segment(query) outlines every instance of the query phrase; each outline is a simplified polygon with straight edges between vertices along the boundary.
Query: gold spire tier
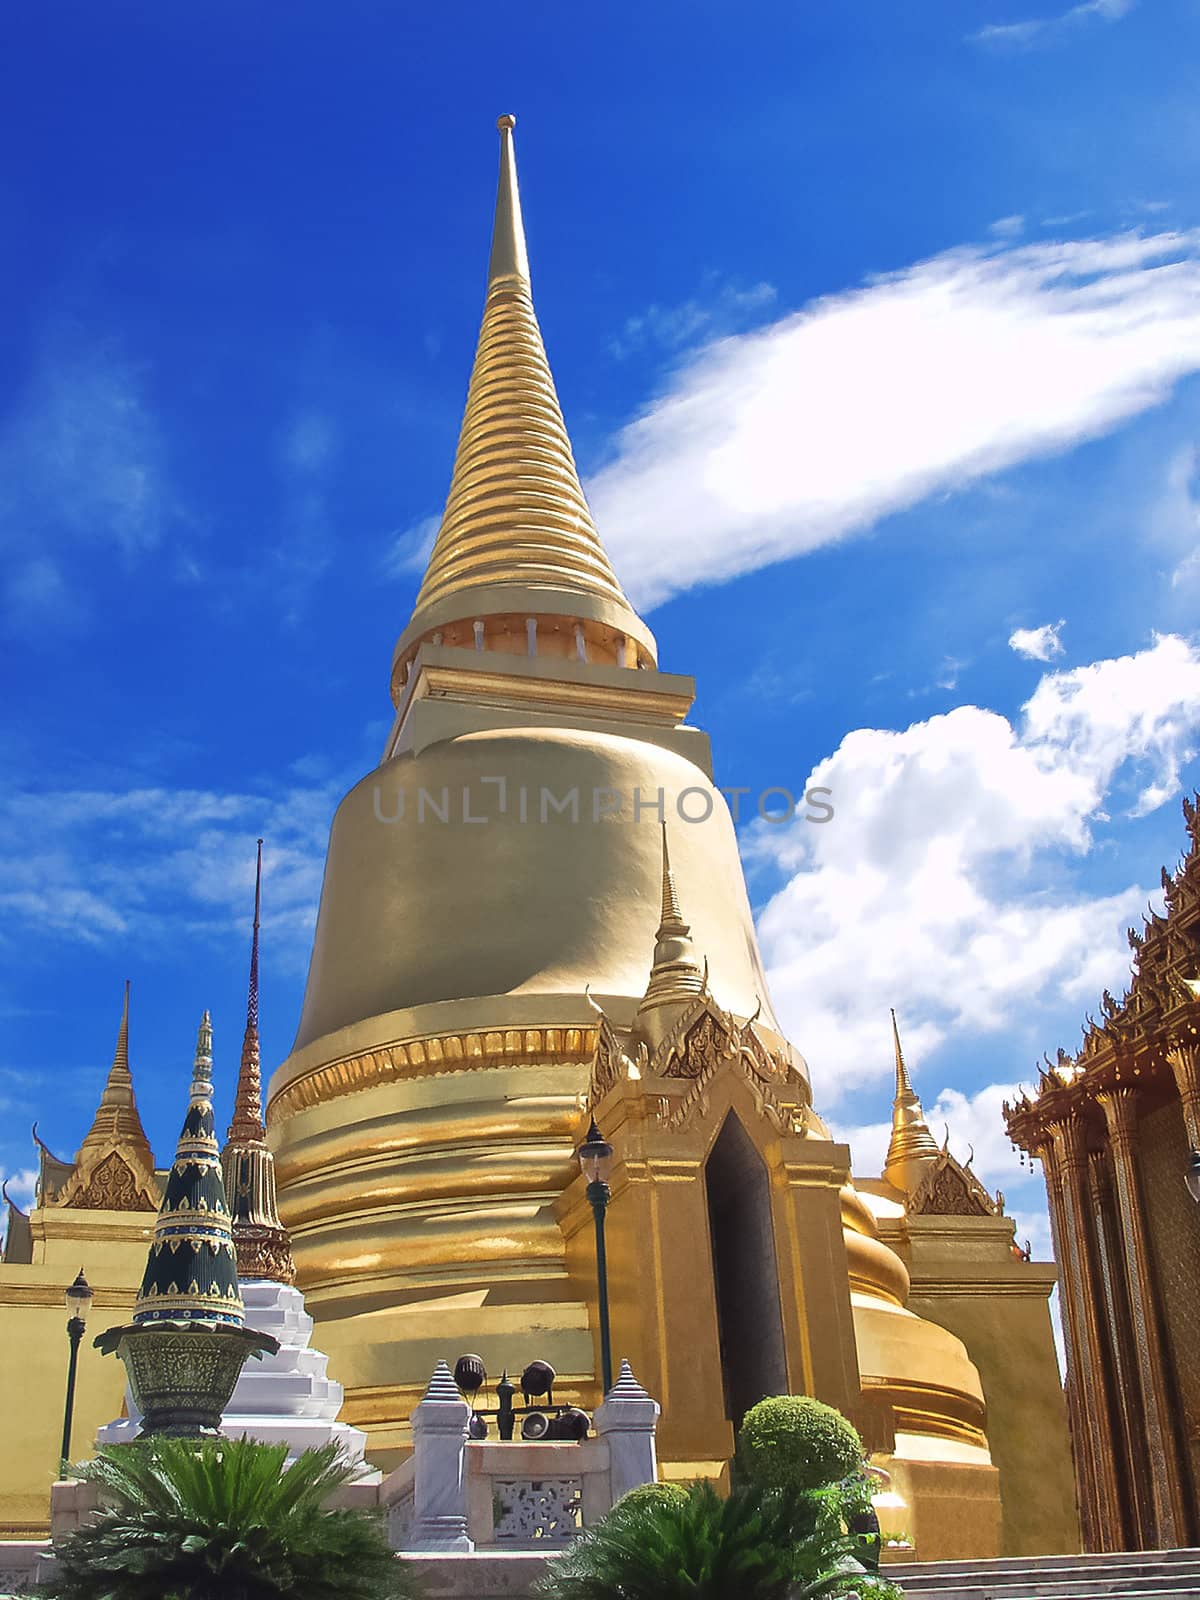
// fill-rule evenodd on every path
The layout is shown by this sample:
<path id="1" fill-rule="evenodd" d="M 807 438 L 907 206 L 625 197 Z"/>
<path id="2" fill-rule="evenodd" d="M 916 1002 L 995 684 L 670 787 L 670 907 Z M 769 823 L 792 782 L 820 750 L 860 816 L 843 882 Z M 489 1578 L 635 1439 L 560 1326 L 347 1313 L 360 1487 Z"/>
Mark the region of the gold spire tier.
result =
<path id="1" fill-rule="evenodd" d="M 891 1012 L 895 1057 L 896 1082 L 891 1135 L 884 1168 L 884 1178 L 902 1193 L 913 1193 L 931 1162 L 936 1160 L 939 1153 L 937 1145 L 926 1123 L 924 1110 L 910 1080 L 901 1045 L 894 1008 Z"/>
<path id="2" fill-rule="evenodd" d="M 660 923 L 657 932 L 652 968 L 646 991 L 634 1018 L 633 1036 L 644 1041 L 651 1051 L 657 1048 L 681 1013 L 705 990 L 706 977 L 697 958 L 690 926 L 683 918 L 669 852 L 666 822 L 662 826 L 662 895 Z"/>
<path id="3" fill-rule="evenodd" d="M 241 1280 L 260 1279 L 289 1284 L 296 1279 L 288 1234 L 278 1215 L 274 1157 L 267 1145 L 262 1112 L 259 1028 L 259 938 L 260 932 L 263 840 L 257 840 L 256 883 L 245 1031 L 233 1115 L 221 1157 L 225 1189 L 230 1212 L 238 1275 Z"/>
<path id="4" fill-rule="evenodd" d="M 407 665 L 421 642 L 474 645 L 521 649 L 533 623 L 545 651 L 555 641 L 624 666 L 654 665 L 654 637 L 631 607 L 607 557 L 583 492 L 533 304 L 513 145 L 514 117 L 502 116 L 499 178 L 485 307 L 447 503 L 411 621 L 396 645 L 392 692 L 398 699 Z"/>

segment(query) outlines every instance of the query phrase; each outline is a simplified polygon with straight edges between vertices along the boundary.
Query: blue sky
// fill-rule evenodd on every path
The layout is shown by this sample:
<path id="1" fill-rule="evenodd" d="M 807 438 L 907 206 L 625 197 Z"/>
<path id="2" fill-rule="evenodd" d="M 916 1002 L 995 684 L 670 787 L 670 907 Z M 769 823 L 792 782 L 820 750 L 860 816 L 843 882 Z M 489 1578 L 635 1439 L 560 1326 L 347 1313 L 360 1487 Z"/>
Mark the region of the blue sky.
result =
<path id="1" fill-rule="evenodd" d="M 199 1012 L 211 1006 L 227 1103 L 240 1040 L 254 837 L 268 836 L 263 1019 L 266 1061 L 286 1054 L 298 1012 L 328 819 L 343 789 L 375 763 L 389 722 L 388 660 L 415 593 L 414 550 L 444 497 L 482 300 L 500 111 L 513 110 L 536 300 L 579 462 L 616 565 L 657 632 L 664 667 L 693 672 L 724 783 L 801 785 L 816 770 L 834 788 L 839 818 L 828 829 L 747 827 L 743 841 L 777 1005 L 811 1064 L 819 1102 L 872 1166 L 888 1101 L 888 1005 L 900 1011 L 920 1092 L 1037 1229 L 1038 1193 L 1011 1164 L 995 1108 L 1127 968 L 1123 932 L 1183 843 L 1177 794 L 1193 782 L 1200 715 L 1200 236 L 1197 0 L 716 5 L 391 7 L 359 3 L 234 6 L 51 6 L 9 17 L 0 62 L 0 211 L 8 244 L 1 310 L 0 488 L 4 883 L 0 887 L 0 1170 L 29 1172 L 29 1122 L 64 1156 L 79 1144 L 111 1055 L 124 977 L 133 978 L 132 1060 L 146 1124 L 161 1158 L 170 1148 Z"/>

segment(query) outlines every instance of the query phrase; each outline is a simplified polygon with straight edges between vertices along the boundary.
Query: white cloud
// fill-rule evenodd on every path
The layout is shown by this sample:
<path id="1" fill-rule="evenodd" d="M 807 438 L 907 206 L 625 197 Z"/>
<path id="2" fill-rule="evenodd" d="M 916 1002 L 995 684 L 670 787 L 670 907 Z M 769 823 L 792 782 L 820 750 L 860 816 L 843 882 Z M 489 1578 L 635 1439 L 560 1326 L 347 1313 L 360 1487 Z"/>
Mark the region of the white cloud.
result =
<path id="1" fill-rule="evenodd" d="M 1147 238 L 1131 234 L 1090 241 L 958 249 L 826 300 L 756 331 L 716 341 L 672 375 L 663 394 L 617 436 L 615 458 L 590 480 L 589 496 L 616 567 L 636 602 L 650 607 L 689 587 L 716 583 L 846 537 L 932 494 L 956 490 L 1019 462 L 1067 449 L 1166 399 L 1177 380 L 1200 368 L 1200 233 L 1166 233 Z"/>
<path id="2" fill-rule="evenodd" d="M 27 1211 L 33 1199 L 37 1175 L 33 1168 L 10 1172 L 0 1171 L 0 1185 L 6 1186 L 8 1195 L 13 1202 Z"/>
<path id="3" fill-rule="evenodd" d="M 74 603 L 63 577 L 64 552 L 94 544 L 114 547 L 129 561 L 158 545 L 173 514 L 166 485 L 162 439 L 145 399 L 143 373 L 110 345 L 82 346 L 68 333 L 51 340 L 0 433 L 0 534 L 15 558 L 4 593 L 9 616 L 19 624 L 35 624 L 39 616 L 68 617 Z"/>
<path id="4" fill-rule="evenodd" d="M 390 535 L 383 561 L 383 573 L 390 578 L 401 578 L 423 573 L 429 561 L 441 522 L 441 514 L 424 517 L 409 527 Z"/>
<path id="5" fill-rule="evenodd" d="M 1010 24 L 988 24 L 967 37 L 973 42 L 996 47 L 1027 47 L 1035 43 L 1047 43 L 1080 26 L 1095 22 L 1116 22 L 1129 14 L 1137 0 L 1081 0 L 1063 13 Z"/>
<path id="6" fill-rule="evenodd" d="M 1025 223 L 1024 215 L 1013 214 L 995 220 L 989 225 L 988 232 L 996 238 L 1007 239 L 1013 239 L 1024 233 Z"/>
<path id="7" fill-rule="evenodd" d="M 1008 642 L 1010 648 L 1018 654 L 1028 659 L 1046 662 L 1063 654 L 1065 649 L 1060 636 L 1066 620 L 1060 619 L 1057 623 L 1043 625 L 1033 629 L 1016 629 L 1010 636 Z"/>
<path id="8" fill-rule="evenodd" d="M 1091 848 L 1102 805 L 1140 815 L 1178 791 L 1180 767 L 1194 753 L 1200 733 L 1200 648 L 1168 635 L 1138 654 L 1044 675 L 1016 722 L 976 706 L 962 706 L 898 732 L 876 729 L 854 731 L 814 769 L 805 786 L 831 788 L 836 816 L 827 824 L 753 825 L 744 840 L 747 858 L 787 877 L 758 918 L 776 1012 L 811 1064 L 817 1105 L 830 1105 L 855 1085 L 885 1078 L 891 1067 L 885 1021 L 889 1005 L 897 1007 L 912 1060 L 918 1060 L 948 1036 L 1001 1030 L 1046 1008 L 1088 1005 L 1104 987 L 1120 988 L 1129 964 L 1123 929 L 1136 920 L 1151 895 L 1138 883 L 1106 895 L 1089 894 L 1073 870 Z"/>
<path id="9" fill-rule="evenodd" d="M 301 971 L 306 964 L 318 897 L 330 816 L 344 786 L 339 776 L 318 784 L 274 794 L 228 793 L 166 789 L 15 791 L 0 796 L 0 903 L 7 939 L 64 939 L 107 946 L 136 929 L 138 939 L 225 936 L 244 929 L 253 896 L 254 837 L 265 835 L 265 920 L 270 958 Z"/>
<path id="10" fill-rule="evenodd" d="M 644 312 L 627 320 L 619 336 L 610 343 L 611 352 L 618 359 L 623 359 L 647 347 L 658 347 L 667 351 L 673 351 L 697 342 L 702 335 L 706 339 L 732 332 L 759 318 L 774 301 L 777 293 L 772 284 L 760 283 L 748 289 L 708 281 L 698 296 L 678 305 L 665 307 L 654 303 Z"/>

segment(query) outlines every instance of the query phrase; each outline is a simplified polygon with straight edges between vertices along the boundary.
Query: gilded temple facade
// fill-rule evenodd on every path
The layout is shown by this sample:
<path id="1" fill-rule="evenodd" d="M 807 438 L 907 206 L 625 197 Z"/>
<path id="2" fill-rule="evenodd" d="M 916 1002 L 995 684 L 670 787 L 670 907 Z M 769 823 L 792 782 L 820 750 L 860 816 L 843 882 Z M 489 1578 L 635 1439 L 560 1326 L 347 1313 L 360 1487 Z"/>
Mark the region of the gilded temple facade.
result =
<path id="1" fill-rule="evenodd" d="M 726 1478 L 738 1418 L 764 1392 L 812 1393 L 853 1415 L 885 1468 L 923 1555 L 1073 1549 L 1077 1536 L 1047 1301 L 1054 1271 L 1015 1259 L 1011 1223 L 969 1177 L 957 1186 L 938 1148 L 914 1153 L 936 1170 L 916 1209 L 906 1188 L 853 1184 L 848 1147 L 833 1140 L 813 1103 L 807 1066 L 772 1012 L 731 819 L 704 733 L 687 722 L 695 683 L 659 667 L 655 638 L 625 596 L 584 497 L 534 309 L 509 118 L 502 117 L 500 175 L 483 318 L 446 507 L 418 596 L 391 663 L 394 722 L 380 762 L 341 802 L 333 822 L 307 988 L 294 1049 L 270 1079 L 266 1122 L 299 1280 L 346 1395 L 346 1418 L 369 1433 L 371 1459 L 388 1468 L 409 1450 L 408 1419 L 437 1360 L 476 1350 L 494 1375 L 540 1356 L 559 1372 L 555 1393 L 590 1408 L 598 1402 L 598 1309 L 590 1211 L 573 1153 L 593 1113 L 616 1150 L 608 1224 L 613 1345 L 663 1406 L 658 1449 L 666 1476 Z M 1016 1443 L 1030 1392 L 1042 1400 L 1036 1451 Z M 998 1466 L 990 1442 L 998 1410 L 1014 1429 Z M 1022 1332 L 1008 1353 L 993 1330 L 1008 1323 Z M 960 1325 L 988 1352 L 979 1366 Z"/>
<path id="2" fill-rule="evenodd" d="M 1068 1367 L 1067 1393 L 1084 1548 L 1102 1550 L 1192 1546 L 1200 1535 L 1200 1206 L 1185 1184 L 1191 1153 L 1200 1148 L 1200 825 L 1195 802 L 1183 802 L 1189 849 L 1176 872 L 1163 871 L 1165 915 L 1149 914 L 1141 933 L 1130 931 L 1134 976 L 1120 1001 L 1105 991 L 1098 1020 L 1089 1017 L 1079 1053 L 1047 1061 L 1036 1092 L 1005 1108 L 1010 1136 L 1043 1166 L 1058 1262 Z"/>

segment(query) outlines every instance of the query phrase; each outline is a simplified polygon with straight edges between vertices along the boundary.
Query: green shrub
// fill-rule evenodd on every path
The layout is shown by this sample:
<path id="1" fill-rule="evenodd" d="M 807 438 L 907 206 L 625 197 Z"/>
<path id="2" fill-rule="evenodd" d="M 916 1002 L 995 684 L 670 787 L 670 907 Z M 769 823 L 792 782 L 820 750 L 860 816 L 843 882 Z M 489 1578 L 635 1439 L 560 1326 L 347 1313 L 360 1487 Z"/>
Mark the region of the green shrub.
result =
<path id="1" fill-rule="evenodd" d="M 763 1489 L 779 1489 L 791 1494 L 803 1493 L 836 1484 L 858 1472 L 863 1460 L 863 1446 L 857 1431 L 837 1410 L 808 1396 L 778 1396 L 762 1400 L 746 1413 L 738 1437 L 738 1461 L 746 1478 Z"/>
<path id="2" fill-rule="evenodd" d="M 854 1593 L 868 1600 L 903 1600 L 894 1587 L 869 1577 L 853 1559 L 853 1547 L 835 1514 L 825 1518 L 817 1529 L 812 1526 L 812 1505 L 821 1495 L 795 1498 L 742 1483 L 724 1500 L 707 1481 L 681 1488 L 670 1485 L 645 1486 L 622 1499 L 606 1519 L 583 1534 L 557 1561 L 534 1591 L 545 1600 L 834 1600 Z M 648 1489 L 667 1489 L 668 1494 L 643 1492 Z"/>
<path id="3" fill-rule="evenodd" d="M 639 1485 L 630 1490 L 613 1505 L 612 1512 L 621 1513 L 640 1508 L 677 1507 L 683 1504 L 688 1498 L 687 1490 L 681 1484 L 669 1482 L 652 1482 Z"/>
<path id="4" fill-rule="evenodd" d="M 722 1499 L 710 1484 L 700 1481 L 679 1495 L 642 1495 L 630 1505 L 628 1496 L 619 1503 L 616 1512 L 582 1535 L 556 1562 L 536 1592 L 550 1600 L 733 1600 L 787 1600 L 792 1584 L 794 1533 L 792 1510 L 779 1496 L 766 1497 L 746 1487 Z"/>
<path id="5" fill-rule="evenodd" d="M 99 1488 L 104 1508 L 87 1524 L 55 1544 L 56 1571 L 38 1595 L 44 1600 L 399 1600 L 414 1593 L 411 1576 L 389 1549 L 379 1518 L 361 1510 L 324 1510 L 327 1500 L 349 1475 L 334 1446 L 305 1452 L 286 1468 L 287 1447 L 242 1440 L 151 1439 L 143 1443 L 106 1447 L 83 1471 Z"/>

